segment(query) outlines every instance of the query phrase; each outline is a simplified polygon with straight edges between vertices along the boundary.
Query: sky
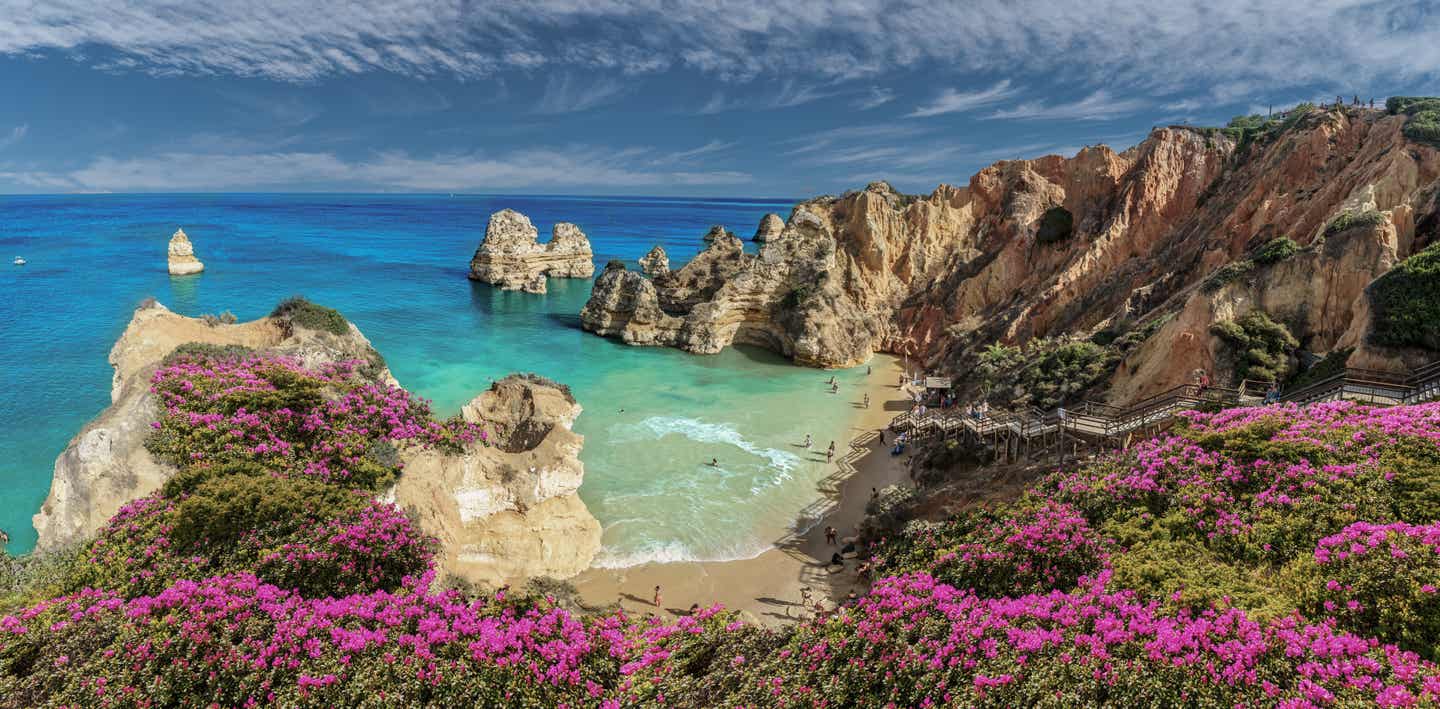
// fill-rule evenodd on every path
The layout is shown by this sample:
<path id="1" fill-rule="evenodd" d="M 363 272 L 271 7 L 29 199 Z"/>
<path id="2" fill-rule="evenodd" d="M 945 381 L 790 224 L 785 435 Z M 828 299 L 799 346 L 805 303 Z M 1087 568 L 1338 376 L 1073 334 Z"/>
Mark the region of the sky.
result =
<path id="1" fill-rule="evenodd" d="M 794 197 L 841 192 L 884 178 L 906 193 L 930 192 L 938 183 L 964 184 L 979 169 L 998 160 L 1072 153 L 1092 143 L 1128 148 L 1160 124 L 1220 125 L 1233 116 L 1337 96 L 1440 95 L 1440 0 L 1208 0 L 1204 2 L 983 0 L 956 2 L 713 0 L 357 0 L 335 4 L 306 0 L 151 1 L 0 0 L 0 193 L 323 191 Z"/>

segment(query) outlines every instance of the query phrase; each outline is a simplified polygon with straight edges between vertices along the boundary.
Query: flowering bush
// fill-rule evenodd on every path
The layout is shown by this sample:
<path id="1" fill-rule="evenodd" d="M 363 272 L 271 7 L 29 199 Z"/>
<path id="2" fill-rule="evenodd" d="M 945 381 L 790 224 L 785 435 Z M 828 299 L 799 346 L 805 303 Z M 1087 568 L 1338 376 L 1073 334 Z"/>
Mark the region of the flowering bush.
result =
<path id="1" fill-rule="evenodd" d="M 762 635 L 707 635 L 691 641 L 709 652 L 675 652 L 673 658 L 690 660 L 659 677 L 647 698 L 681 706 L 1083 706 L 1088 705 L 1191 706 L 1313 706 L 1368 703 L 1396 706 L 1440 700 L 1440 675 L 1417 655 L 1292 617 L 1261 624 L 1239 609 L 1168 613 L 1156 601 L 1142 602 L 1130 591 L 1106 592 L 1103 575 L 1071 593 L 1056 592 L 986 600 L 918 573 L 879 580 L 868 595 L 829 619 L 811 622 L 792 631 Z"/>
<path id="2" fill-rule="evenodd" d="M 1108 554 L 1108 544 L 1096 536 L 1085 519 L 1070 506 L 1052 501 L 1041 501 L 1000 512 L 984 510 L 970 512 L 939 525 L 913 528 L 881 554 L 891 570 L 923 569 L 939 580 L 958 588 L 968 588 L 982 596 L 1006 596 L 1075 587 L 1081 577 L 1099 572 Z"/>
<path id="3" fill-rule="evenodd" d="M 1382 525 L 1359 521 L 1320 541 L 1313 554 L 1314 566 L 1305 609 L 1316 617 L 1333 617 L 1339 627 L 1386 638 L 1431 660 L 1440 659 L 1440 522 L 1420 526 L 1399 522 Z"/>
<path id="4" fill-rule="evenodd" d="M 344 361 L 311 371 L 286 358 L 254 356 L 226 359 L 182 355 L 159 368 L 152 378 L 152 388 L 165 410 L 146 446 L 156 456 L 179 467 L 221 472 L 234 469 L 259 470 L 290 476 L 305 475 L 367 489 L 379 488 L 394 478 L 399 465 L 385 456 L 386 446 L 411 444 L 454 447 L 485 438 L 479 426 L 456 419 L 443 423 L 433 420 L 427 403 L 394 386 L 367 381 L 355 374 L 362 361 Z"/>
<path id="5" fill-rule="evenodd" d="M 1440 704 L 1440 669 L 1433 664 L 1440 635 L 1440 405 L 1376 409 L 1344 403 L 1198 413 L 1183 430 L 1078 469 L 1056 473 L 1012 505 L 974 511 L 940 524 L 914 525 L 880 549 L 884 575 L 865 596 L 823 617 L 782 628 L 753 627 L 714 607 L 671 621 L 614 614 L 577 617 L 546 598 L 435 592 L 432 545 L 397 508 L 371 500 L 372 488 L 399 471 L 396 445 L 455 445 L 480 436 L 469 424 L 433 422 L 425 406 L 397 389 L 369 384 L 346 363 L 316 370 L 242 351 L 179 355 L 156 374 L 155 388 L 165 408 L 150 449 L 181 467 L 161 492 L 125 505 L 73 563 L 32 591 L 49 595 L 0 621 L 0 706 L 218 705 L 223 706 L 890 706 L 1405 706 Z"/>

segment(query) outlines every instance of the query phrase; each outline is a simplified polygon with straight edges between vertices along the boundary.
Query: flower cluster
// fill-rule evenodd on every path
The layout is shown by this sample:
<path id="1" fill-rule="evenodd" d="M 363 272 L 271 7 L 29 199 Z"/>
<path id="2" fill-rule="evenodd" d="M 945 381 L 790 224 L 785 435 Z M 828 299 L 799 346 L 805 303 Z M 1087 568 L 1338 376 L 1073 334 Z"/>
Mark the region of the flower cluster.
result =
<path id="1" fill-rule="evenodd" d="M 481 435 L 467 424 L 433 422 L 425 405 L 400 390 L 356 379 L 352 362 L 309 370 L 287 360 L 239 357 L 226 361 L 181 358 L 158 371 L 154 385 L 165 409 L 150 449 L 182 467 L 161 493 L 127 504 L 88 547 L 70 586 L 0 621 L 0 706 L 208 704 L 227 706 L 475 705 L 488 706 L 1080 706 L 1407 706 L 1440 704 L 1440 604 L 1440 405 L 1378 409 L 1342 403 L 1195 414 L 1185 429 L 1046 479 L 1012 504 L 972 511 L 937 525 L 915 525 L 880 548 L 883 575 L 866 595 L 825 616 L 783 628 L 757 628 L 713 607 L 676 620 L 572 614 L 546 598 L 434 591 L 432 544 L 397 508 L 371 499 L 373 486 L 399 469 L 392 445 L 459 445 Z"/>
<path id="2" fill-rule="evenodd" d="M 1315 566 L 1308 576 L 1307 611 L 1316 616 L 1332 618 L 1339 627 L 1392 639 L 1432 660 L 1440 659 L 1440 521 L 1420 526 L 1399 522 L 1384 524 L 1358 522 L 1320 540 L 1313 553 Z"/>
<path id="3" fill-rule="evenodd" d="M 309 370 L 284 357 L 251 356 L 228 360 L 184 356 L 159 368 L 152 377 L 152 389 L 165 410 L 146 446 L 156 455 L 176 465 L 221 468 L 248 465 L 287 475 L 300 474 L 372 488 L 391 479 L 398 465 L 386 454 L 387 446 L 411 444 L 454 447 L 485 439 L 483 428 L 458 419 L 442 422 L 433 420 L 428 403 L 393 385 L 366 381 L 356 373 L 363 361 L 344 361 Z"/>

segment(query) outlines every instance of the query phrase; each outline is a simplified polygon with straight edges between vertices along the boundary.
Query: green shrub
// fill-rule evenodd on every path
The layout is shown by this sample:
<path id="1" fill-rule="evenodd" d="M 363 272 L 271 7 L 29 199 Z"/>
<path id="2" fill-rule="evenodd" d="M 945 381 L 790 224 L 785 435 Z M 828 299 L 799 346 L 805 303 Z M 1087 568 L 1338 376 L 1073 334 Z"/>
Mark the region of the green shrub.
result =
<path id="1" fill-rule="evenodd" d="M 1289 367 L 1288 357 L 1298 346 L 1298 342 L 1283 324 L 1276 323 L 1263 311 L 1253 310 L 1234 321 L 1220 321 L 1212 324 L 1211 332 L 1230 346 L 1235 365 L 1236 380 L 1277 381 L 1283 378 Z"/>
<path id="2" fill-rule="evenodd" d="M 1422 111 L 1413 114 L 1408 120 L 1402 130 L 1403 134 L 1410 140 L 1440 149 L 1440 107 Z"/>
<path id="3" fill-rule="evenodd" d="M 1373 227 L 1382 224 L 1386 221 L 1384 215 L 1375 210 L 1366 210 L 1360 211 L 1346 210 L 1339 215 L 1324 229 L 1324 235 L 1329 236 L 1337 234 L 1353 229 L 1364 227 Z"/>
<path id="4" fill-rule="evenodd" d="M 1353 352 L 1353 348 L 1341 348 L 1330 352 L 1323 358 L 1306 369 L 1296 374 L 1286 385 L 1286 389 L 1297 390 L 1313 383 L 1325 380 L 1344 371 L 1346 363 Z"/>
<path id="5" fill-rule="evenodd" d="M 1440 97 L 1427 97 L 1393 96 L 1386 100 L 1386 111 L 1392 115 L 1403 114 L 1413 114 L 1426 111 L 1435 111 L 1440 110 Z"/>
<path id="6" fill-rule="evenodd" d="M 241 345 L 218 345 L 209 343 L 189 342 L 176 347 L 162 360 L 162 364 L 167 366 L 177 361 L 184 359 L 212 361 L 230 361 L 243 359 L 256 354 L 254 349 Z"/>
<path id="7" fill-rule="evenodd" d="M 1042 244 L 1051 244 L 1058 243 L 1068 240 L 1074 233 L 1074 221 L 1072 213 L 1063 207 L 1057 206 L 1049 209 L 1042 215 L 1036 235 L 1036 242 Z"/>
<path id="8" fill-rule="evenodd" d="M 1222 266 L 1209 276 L 1202 284 L 1202 291 L 1212 293 L 1231 283 L 1240 280 L 1254 269 L 1254 263 L 1249 260 L 1239 260 Z"/>
<path id="9" fill-rule="evenodd" d="M 334 309 L 315 304 L 300 296 L 294 296 L 281 302 L 271 313 L 271 317 L 287 319 L 291 324 L 310 329 L 340 335 L 349 334 L 349 325 L 344 316 Z"/>
<path id="10" fill-rule="evenodd" d="M 1368 293 L 1373 312 L 1370 341 L 1377 345 L 1399 347 L 1415 346 L 1440 351 L 1440 242 L 1403 261 L 1371 284 Z"/>
<path id="11" fill-rule="evenodd" d="M 1287 237 L 1281 237 L 1267 242 L 1257 249 L 1251 260 L 1260 265 L 1271 265 L 1287 259 L 1300 251 L 1300 246 L 1294 241 Z"/>

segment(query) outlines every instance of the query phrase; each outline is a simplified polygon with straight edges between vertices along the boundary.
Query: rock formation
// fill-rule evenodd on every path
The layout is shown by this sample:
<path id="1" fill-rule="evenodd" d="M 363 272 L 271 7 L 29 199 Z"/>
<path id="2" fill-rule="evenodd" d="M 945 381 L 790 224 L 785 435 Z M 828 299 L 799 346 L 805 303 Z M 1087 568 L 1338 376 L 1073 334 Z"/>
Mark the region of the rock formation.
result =
<path id="1" fill-rule="evenodd" d="M 600 546 L 601 527 L 577 495 L 584 471 L 578 456 L 584 439 L 570 429 L 582 410 L 564 387 L 540 378 L 512 375 L 501 380 L 462 408 L 464 419 L 485 425 L 495 447 L 475 447 L 462 455 L 447 455 L 431 450 L 412 449 L 403 457 L 404 471 L 392 494 L 396 503 L 420 518 L 422 527 L 443 542 L 439 567 L 460 577 L 495 584 L 542 576 L 565 578 L 587 568 Z"/>
<path id="2" fill-rule="evenodd" d="M 187 275 L 201 273 L 204 269 L 204 264 L 195 257 L 193 247 L 183 229 L 177 229 L 168 243 L 168 270 L 171 275 Z"/>
<path id="3" fill-rule="evenodd" d="M 551 240 L 545 244 L 537 243 L 538 232 L 526 215 L 507 209 L 491 215 L 484 238 L 471 259 L 469 278 L 496 285 L 506 290 L 521 290 L 534 293 L 546 293 L 546 277 L 590 278 L 594 272 L 593 254 L 586 235 L 574 224 L 563 222 L 554 225 Z"/>
<path id="4" fill-rule="evenodd" d="M 602 274 L 581 317 L 585 328 L 628 341 L 712 353 L 734 342 L 759 344 L 811 366 L 843 366 L 863 361 L 872 351 L 901 353 L 927 360 L 931 367 L 961 372 L 974 365 L 978 351 L 993 343 L 1020 344 L 1039 337 L 1085 337 L 1102 330 L 1124 333 L 1164 317 L 1166 321 L 1126 355 L 1112 381 L 1115 400 L 1125 401 L 1179 384 L 1192 368 L 1213 365 L 1217 343 L 1208 326 L 1257 306 L 1284 320 L 1305 349 L 1315 352 L 1362 343 L 1369 323 L 1364 287 L 1399 261 L 1440 236 L 1440 152 L 1402 136 L 1403 117 L 1372 111 L 1331 109 L 1301 113 L 1239 146 L 1233 133 L 1176 126 L 1157 129 L 1138 145 L 1120 153 L 1103 146 L 1085 148 L 1073 156 L 999 162 L 977 173 L 965 188 L 942 185 L 928 196 L 902 196 L 882 181 L 839 197 L 818 198 L 796 205 L 779 238 L 766 241 L 755 257 L 713 245 L 684 266 L 652 281 L 619 271 Z M 1259 247 L 1283 235 L 1300 244 L 1302 253 L 1280 263 L 1251 266 L 1245 277 L 1224 288 L 1201 287 L 1222 266 L 1242 267 Z M 1325 235 L 1326 227 L 1344 212 L 1376 212 L 1384 223 L 1352 233 Z"/>
<path id="5" fill-rule="evenodd" d="M 713 225 L 703 237 L 703 241 L 707 243 L 713 242 L 721 238 L 734 235 L 722 225 Z"/>
<path id="6" fill-rule="evenodd" d="M 657 245 L 638 261 L 643 271 L 646 275 L 652 276 L 669 273 L 669 260 L 667 254 L 662 246 Z"/>
<path id="7" fill-rule="evenodd" d="M 777 214 L 771 213 L 764 216 L 758 226 L 753 238 L 754 242 L 766 242 L 777 238 L 782 234 L 785 224 L 784 220 Z"/>
<path id="8" fill-rule="evenodd" d="M 388 496 L 416 512 L 424 531 L 442 540 L 442 568 L 474 581 L 496 583 L 536 576 L 570 576 L 586 568 L 599 545 L 600 526 L 575 493 L 584 475 L 578 456 L 583 439 L 569 429 L 580 410 L 565 388 L 543 380 L 513 376 L 500 381 L 465 407 L 462 415 L 469 421 L 484 424 L 495 446 L 470 445 L 461 453 L 446 454 L 422 448 L 402 448 L 403 474 Z M 152 303 L 140 307 L 109 355 L 114 372 L 111 405 L 79 432 L 56 460 L 50 493 L 33 521 L 39 535 L 38 550 L 66 548 L 91 536 L 126 502 L 157 490 L 175 469 L 155 459 L 143 445 L 159 413 L 149 380 L 165 356 L 182 344 L 238 345 L 293 358 L 310 369 L 339 360 L 383 361 L 353 323 L 345 336 L 312 330 L 273 316 L 235 325 L 210 325 Z M 393 385 L 395 381 L 383 365 L 374 376 Z"/>

